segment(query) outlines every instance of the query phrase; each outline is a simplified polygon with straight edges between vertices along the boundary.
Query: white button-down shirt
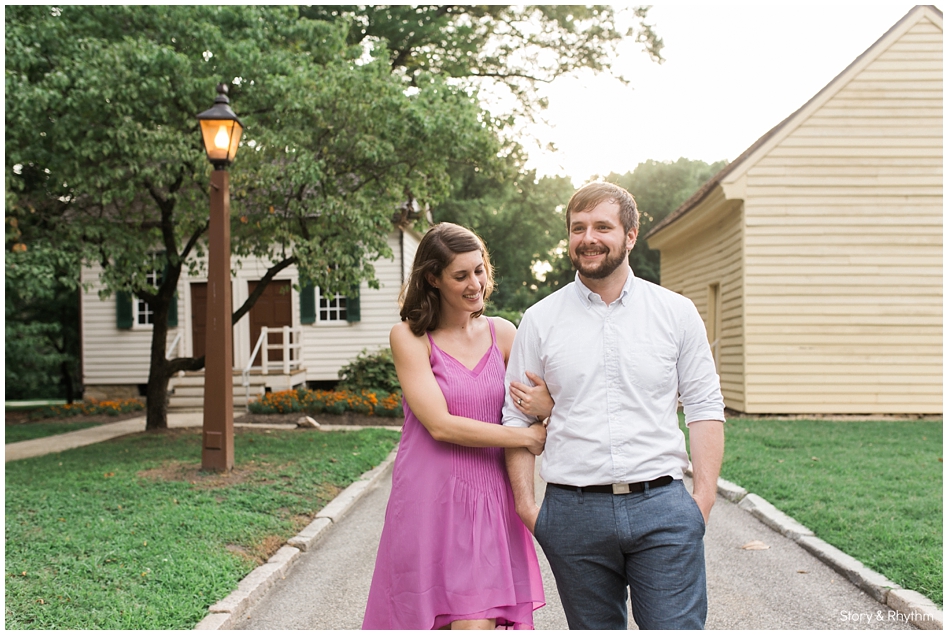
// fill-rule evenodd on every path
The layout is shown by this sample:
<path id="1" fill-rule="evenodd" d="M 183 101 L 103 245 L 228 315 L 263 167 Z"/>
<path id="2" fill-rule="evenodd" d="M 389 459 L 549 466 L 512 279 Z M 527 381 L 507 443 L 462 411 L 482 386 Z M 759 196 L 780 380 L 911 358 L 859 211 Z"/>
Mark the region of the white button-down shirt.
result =
<path id="1" fill-rule="evenodd" d="M 517 411 L 509 394 L 509 382 L 516 380 L 531 385 L 524 372 L 528 370 L 544 378 L 555 402 L 539 476 L 546 482 L 577 486 L 648 481 L 668 474 L 679 480 L 688 464 L 684 435 L 678 426 L 677 407 L 680 396 L 687 424 L 701 420 L 724 420 L 724 403 L 704 324 L 691 300 L 630 274 L 618 299 L 608 306 L 579 279 L 530 307 L 524 314 L 509 359 L 506 375 L 508 393 L 503 412 L 504 425 L 526 426 L 536 420 Z"/>

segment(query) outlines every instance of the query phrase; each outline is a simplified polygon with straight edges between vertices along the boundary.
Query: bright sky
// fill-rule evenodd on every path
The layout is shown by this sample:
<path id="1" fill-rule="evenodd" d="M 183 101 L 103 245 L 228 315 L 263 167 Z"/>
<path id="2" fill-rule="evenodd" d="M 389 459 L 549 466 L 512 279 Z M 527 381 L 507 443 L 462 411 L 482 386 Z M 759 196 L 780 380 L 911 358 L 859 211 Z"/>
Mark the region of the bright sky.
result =
<path id="1" fill-rule="evenodd" d="M 711 162 L 721 159 L 733 160 L 756 140 L 804 104 L 907 13 L 916 3 L 899 0 L 854 3 L 826 0 L 819 2 L 696 2 L 657 0 L 647 18 L 664 41 L 663 64 L 652 63 L 638 45 L 630 42 L 615 67 L 632 82 L 627 86 L 608 76 L 561 77 L 543 90 L 551 102 L 543 116 L 550 124 L 531 127 L 530 132 L 545 143 L 553 142 L 559 150 L 554 155 L 529 144 L 530 160 L 527 167 L 538 169 L 538 175 L 569 175 L 578 186 L 594 174 L 631 171 L 645 159 L 672 160 L 683 157 Z"/>

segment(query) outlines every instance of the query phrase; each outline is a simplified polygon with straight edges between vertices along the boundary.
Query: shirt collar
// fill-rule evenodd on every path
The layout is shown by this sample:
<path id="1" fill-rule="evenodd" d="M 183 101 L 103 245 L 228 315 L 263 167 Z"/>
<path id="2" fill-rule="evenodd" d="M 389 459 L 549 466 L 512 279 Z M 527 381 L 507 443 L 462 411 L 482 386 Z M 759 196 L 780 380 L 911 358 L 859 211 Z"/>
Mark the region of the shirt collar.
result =
<path id="1" fill-rule="evenodd" d="M 582 281 L 577 271 L 574 280 L 579 295 L 584 307 L 588 308 L 591 304 L 594 297 L 599 297 L 598 294 L 588 288 Z M 624 284 L 618 300 L 623 306 L 627 306 L 632 292 L 635 278 L 634 273 L 630 268 L 630 272 Z"/>

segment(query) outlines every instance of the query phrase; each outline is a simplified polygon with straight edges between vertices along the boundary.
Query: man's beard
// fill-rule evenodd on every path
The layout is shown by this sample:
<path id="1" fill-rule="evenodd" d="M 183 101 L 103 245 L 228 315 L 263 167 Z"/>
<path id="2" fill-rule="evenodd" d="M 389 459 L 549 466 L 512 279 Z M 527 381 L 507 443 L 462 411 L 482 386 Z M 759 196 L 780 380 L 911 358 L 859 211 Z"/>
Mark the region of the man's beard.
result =
<path id="1" fill-rule="evenodd" d="M 584 277 L 597 280 L 606 278 L 622 265 L 627 258 L 627 254 L 622 252 L 613 255 L 609 252 L 599 265 L 594 267 L 586 267 L 580 264 L 579 256 L 575 257 L 570 252 L 570 258 L 573 265 L 579 272 Z"/>

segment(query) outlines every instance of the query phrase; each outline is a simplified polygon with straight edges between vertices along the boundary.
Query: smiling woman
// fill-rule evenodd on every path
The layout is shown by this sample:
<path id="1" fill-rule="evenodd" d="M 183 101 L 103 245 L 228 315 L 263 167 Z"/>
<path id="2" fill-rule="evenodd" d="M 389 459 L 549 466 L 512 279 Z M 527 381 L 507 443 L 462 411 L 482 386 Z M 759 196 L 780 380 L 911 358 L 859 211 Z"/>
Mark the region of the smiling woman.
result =
<path id="1" fill-rule="evenodd" d="M 506 320 L 481 315 L 493 285 L 490 261 L 482 241 L 471 231 L 448 222 L 433 226 L 418 246 L 410 279 L 402 295 L 402 321 L 391 330 L 391 342 L 396 371 L 404 393 L 405 422 L 393 473 L 393 482 L 363 626 L 372 629 L 493 628 L 497 626 L 533 627 L 533 611 L 545 603 L 536 554 L 530 534 L 517 516 L 504 463 L 504 447 L 524 447 L 539 455 L 546 437 L 542 423 L 520 429 L 499 425 L 505 396 L 504 372 L 516 329 Z M 544 386 L 526 391 L 521 410 L 532 416 L 548 417 L 553 405 Z"/>

